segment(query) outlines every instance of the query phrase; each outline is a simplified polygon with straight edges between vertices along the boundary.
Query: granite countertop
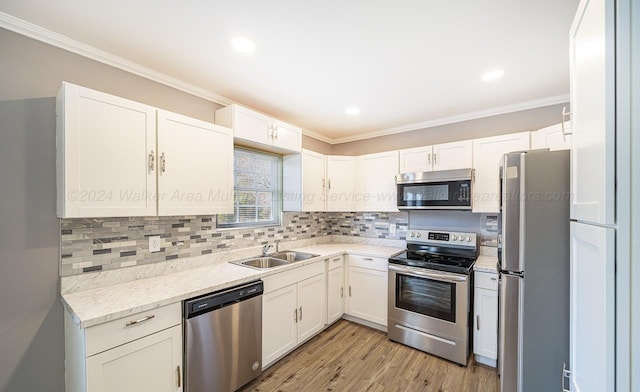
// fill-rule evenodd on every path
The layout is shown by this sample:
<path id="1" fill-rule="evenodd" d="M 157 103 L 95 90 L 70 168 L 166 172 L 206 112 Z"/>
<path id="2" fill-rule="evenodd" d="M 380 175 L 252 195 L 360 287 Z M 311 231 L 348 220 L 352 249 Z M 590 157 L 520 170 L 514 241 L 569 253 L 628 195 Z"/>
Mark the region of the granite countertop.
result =
<path id="1" fill-rule="evenodd" d="M 475 271 L 493 273 L 498 273 L 497 265 L 498 261 L 497 257 L 493 256 L 481 255 L 477 259 L 474 265 L 473 270 Z"/>
<path id="2" fill-rule="evenodd" d="M 181 301 L 193 297 L 259 279 L 263 277 L 317 262 L 325 258 L 346 253 L 367 256 L 387 258 L 401 252 L 405 248 L 349 243 L 333 243 L 294 248 L 294 250 L 317 254 L 321 256 L 292 264 L 265 270 L 259 270 L 223 262 L 197 268 L 91 289 L 62 294 L 63 303 L 77 324 L 85 328 L 140 312 Z"/>

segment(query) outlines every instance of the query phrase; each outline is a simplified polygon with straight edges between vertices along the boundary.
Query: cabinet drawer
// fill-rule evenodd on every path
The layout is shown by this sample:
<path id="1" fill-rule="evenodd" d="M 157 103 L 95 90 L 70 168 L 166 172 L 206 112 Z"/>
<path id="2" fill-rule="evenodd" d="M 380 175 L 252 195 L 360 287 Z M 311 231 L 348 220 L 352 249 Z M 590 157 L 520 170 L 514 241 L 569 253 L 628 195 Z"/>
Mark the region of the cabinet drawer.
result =
<path id="1" fill-rule="evenodd" d="M 498 291 L 498 274 L 482 272 L 476 272 L 474 277 L 475 281 L 475 288 L 481 288 Z"/>
<path id="2" fill-rule="evenodd" d="M 171 327 L 177 325 L 181 324 L 182 319 L 181 312 L 181 303 L 176 303 L 138 313 L 125 317 L 87 328 L 85 332 L 86 336 L 86 355 L 87 357 L 126 343 Z"/>
<path id="3" fill-rule="evenodd" d="M 349 265 L 352 266 L 381 271 L 388 271 L 388 259 L 384 258 L 373 257 L 356 255 L 349 255 Z"/>
<path id="4" fill-rule="evenodd" d="M 343 266 L 343 263 L 344 259 L 342 255 L 338 256 L 335 256 L 328 259 L 328 270 L 332 270 Z"/>

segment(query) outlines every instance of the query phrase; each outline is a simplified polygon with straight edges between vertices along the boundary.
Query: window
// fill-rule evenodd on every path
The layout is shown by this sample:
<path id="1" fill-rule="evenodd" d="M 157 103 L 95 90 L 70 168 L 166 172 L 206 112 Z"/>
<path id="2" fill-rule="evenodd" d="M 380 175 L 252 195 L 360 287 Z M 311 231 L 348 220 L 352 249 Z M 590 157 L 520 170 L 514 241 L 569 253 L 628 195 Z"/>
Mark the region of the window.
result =
<path id="1" fill-rule="evenodd" d="M 222 214 L 217 216 L 217 227 L 221 228 L 232 227 L 248 227 L 272 225 L 280 225 L 281 217 L 281 156 L 237 147 L 234 150 L 234 212 L 230 214 Z"/>

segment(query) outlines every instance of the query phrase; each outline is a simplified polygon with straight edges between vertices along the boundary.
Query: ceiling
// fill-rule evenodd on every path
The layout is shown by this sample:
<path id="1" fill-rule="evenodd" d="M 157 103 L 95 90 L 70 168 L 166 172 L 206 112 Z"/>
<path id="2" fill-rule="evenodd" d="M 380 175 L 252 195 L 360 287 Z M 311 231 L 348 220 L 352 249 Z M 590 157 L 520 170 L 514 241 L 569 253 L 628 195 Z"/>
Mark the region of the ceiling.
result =
<path id="1" fill-rule="evenodd" d="M 419 128 L 440 121 L 502 110 L 540 106 L 566 101 L 569 88 L 569 29 L 578 0 L 399 0 L 395 1 L 295 0 L 207 0 L 108 0 L 1 0 L 0 11 L 89 45 L 299 126 L 330 142 L 354 140 L 372 135 Z M 229 41 L 236 36 L 250 37 L 258 45 L 254 53 L 244 55 L 233 50 Z M 504 69 L 504 77 L 491 82 L 482 81 L 482 74 L 495 69 Z M 357 106 L 361 114 L 354 116 L 345 115 L 345 108 Z"/>

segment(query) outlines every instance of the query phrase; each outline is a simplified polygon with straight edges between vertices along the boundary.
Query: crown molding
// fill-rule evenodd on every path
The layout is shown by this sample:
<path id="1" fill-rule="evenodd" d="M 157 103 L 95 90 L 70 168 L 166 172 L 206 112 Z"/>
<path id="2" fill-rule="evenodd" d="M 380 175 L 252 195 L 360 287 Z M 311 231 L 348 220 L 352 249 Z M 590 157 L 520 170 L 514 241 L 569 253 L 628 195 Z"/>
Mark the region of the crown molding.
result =
<path id="1" fill-rule="evenodd" d="M 50 45 L 125 71 L 193 95 L 225 106 L 236 102 L 210 91 L 165 74 L 81 42 L 2 12 L 0 12 L 0 27 L 28 37 Z"/>
<path id="2" fill-rule="evenodd" d="M 350 142 L 401 133 L 455 123 L 483 118 L 537 108 L 555 105 L 569 102 L 569 94 L 564 94 L 540 99 L 477 111 L 467 113 L 433 120 L 380 130 L 364 134 L 344 137 L 331 139 L 330 144 L 337 144 Z"/>
<path id="3" fill-rule="evenodd" d="M 305 129 L 302 129 L 302 134 L 329 144 L 335 144 L 334 139 L 328 137 L 319 133 Z"/>

